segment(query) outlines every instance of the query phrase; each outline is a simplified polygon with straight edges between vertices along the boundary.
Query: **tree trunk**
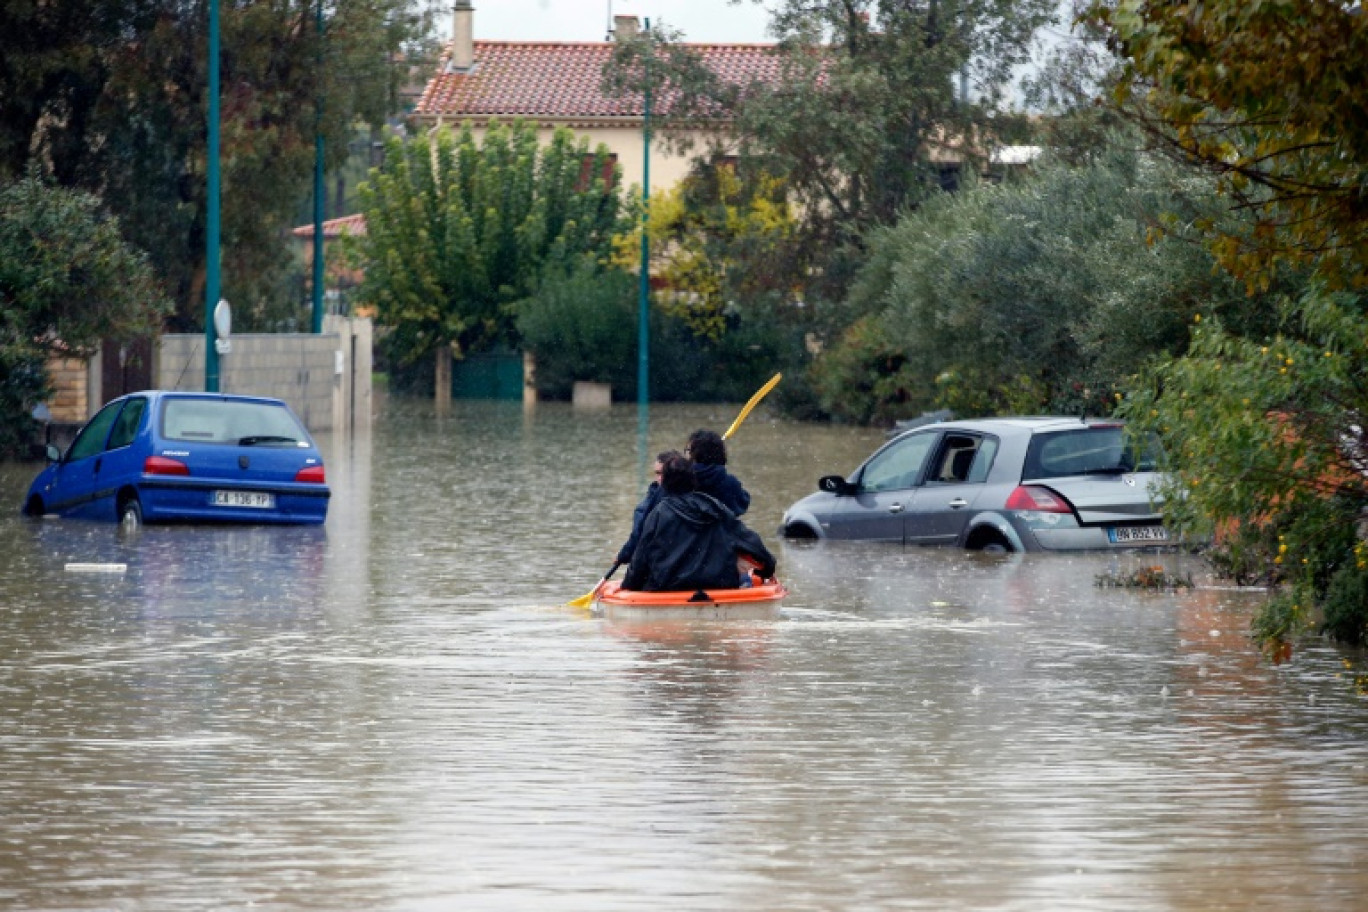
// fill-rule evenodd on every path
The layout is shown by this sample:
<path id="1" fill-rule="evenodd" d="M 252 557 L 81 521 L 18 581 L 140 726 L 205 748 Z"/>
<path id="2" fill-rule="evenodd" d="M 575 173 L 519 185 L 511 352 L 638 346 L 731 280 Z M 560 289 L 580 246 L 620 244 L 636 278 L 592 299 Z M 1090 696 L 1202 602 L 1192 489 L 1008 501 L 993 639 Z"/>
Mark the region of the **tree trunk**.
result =
<path id="1" fill-rule="evenodd" d="M 435 352 L 434 392 L 436 412 L 440 415 L 450 414 L 452 386 L 452 355 L 450 346 L 444 344 L 438 346 Z"/>

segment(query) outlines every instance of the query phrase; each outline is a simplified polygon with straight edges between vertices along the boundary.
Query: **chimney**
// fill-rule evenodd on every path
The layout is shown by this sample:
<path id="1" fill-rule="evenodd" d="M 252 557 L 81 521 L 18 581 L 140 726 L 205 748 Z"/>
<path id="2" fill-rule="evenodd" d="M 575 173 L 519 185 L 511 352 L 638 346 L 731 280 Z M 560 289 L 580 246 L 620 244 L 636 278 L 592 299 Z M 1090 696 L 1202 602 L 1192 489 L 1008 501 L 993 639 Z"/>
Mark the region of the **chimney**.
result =
<path id="1" fill-rule="evenodd" d="M 474 64 L 473 47 L 473 9 L 470 0 L 456 0 L 454 9 L 452 55 L 450 66 L 455 71 L 469 71 Z"/>
<path id="2" fill-rule="evenodd" d="M 638 17 L 634 15 L 616 15 L 613 17 L 615 38 L 622 39 L 634 37 L 638 34 L 640 30 Z"/>

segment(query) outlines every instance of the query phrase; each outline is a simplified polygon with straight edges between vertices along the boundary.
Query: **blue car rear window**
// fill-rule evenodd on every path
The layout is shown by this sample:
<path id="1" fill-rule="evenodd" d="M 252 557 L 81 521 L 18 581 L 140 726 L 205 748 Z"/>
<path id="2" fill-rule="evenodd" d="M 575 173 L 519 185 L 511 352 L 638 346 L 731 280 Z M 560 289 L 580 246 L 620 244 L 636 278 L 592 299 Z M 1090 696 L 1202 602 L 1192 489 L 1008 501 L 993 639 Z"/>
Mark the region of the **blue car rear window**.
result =
<path id="1" fill-rule="evenodd" d="M 167 440 L 238 445 L 306 447 L 308 439 L 306 433 L 292 414 L 283 407 L 266 403 L 201 399 L 173 399 L 166 401 L 162 416 L 162 436 Z"/>
<path id="2" fill-rule="evenodd" d="M 1023 479 L 1044 479 L 1093 474 L 1111 474 L 1140 471 L 1154 471 L 1157 466 L 1157 445 L 1152 441 L 1136 441 L 1126 435 L 1124 427 L 1116 425 L 1085 427 L 1074 430 L 1037 434 L 1031 438 L 1023 468 Z"/>

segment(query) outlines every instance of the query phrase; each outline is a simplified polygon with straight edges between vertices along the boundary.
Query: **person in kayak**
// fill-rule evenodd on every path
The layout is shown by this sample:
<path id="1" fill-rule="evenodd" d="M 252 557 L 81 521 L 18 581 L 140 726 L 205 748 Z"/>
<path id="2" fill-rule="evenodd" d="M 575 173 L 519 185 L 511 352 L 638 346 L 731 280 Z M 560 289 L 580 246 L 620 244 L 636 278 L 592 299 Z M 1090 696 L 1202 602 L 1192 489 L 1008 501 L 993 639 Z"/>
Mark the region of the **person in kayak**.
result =
<path id="1" fill-rule="evenodd" d="M 615 559 L 617 564 L 630 565 L 636 545 L 640 538 L 642 526 L 646 517 L 659 502 L 662 496 L 660 482 L 663 466 L 669 459 L 681 457 L 680 452 L 673 450 L 666 450 L 657 455 L 653 470 L 654 480 L 649 484 L 647 492 L 634 511 L 631 534 L 620 549 Z"/>
<path id="2" fill-rule="evenodd" d="M 747 559 L 757 565 L 760 576 L 767 579 L 773 576 L 777 563 L 757 533 L 750 529 L 716 498 L 697 489 L 694 465 L 685 457 L 673 457 L 662 465 L 661 501 L 646 517 L 623 585 L 623 589 L 645 591 L 672 591 L 739 588 L 737 558 Z"/>
<path id="3" fill-rule="evenodd" d="M 693 462 L 698 491 L 711 495 L 725 506 L 737 517 L 744 516 L 752 498 L 736 477 L 727 471 L 727 455 L 725 442 L 718 433 L 706 429 L 698 429 L 689 437 L 685 453 Z"/>

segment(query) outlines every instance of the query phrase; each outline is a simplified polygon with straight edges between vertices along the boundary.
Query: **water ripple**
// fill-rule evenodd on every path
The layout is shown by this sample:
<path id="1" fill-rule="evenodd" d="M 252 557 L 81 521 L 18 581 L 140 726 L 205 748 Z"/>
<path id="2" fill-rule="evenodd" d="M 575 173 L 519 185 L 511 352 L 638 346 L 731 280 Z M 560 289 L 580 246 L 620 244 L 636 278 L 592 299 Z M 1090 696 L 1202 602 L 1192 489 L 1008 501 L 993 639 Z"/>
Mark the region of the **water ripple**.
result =
<path id="1" fill-rule="evenodd" d="M 793 910 L 995 910 L 1359 909 L 1368 876 L 1368 733 L 1358 656 L 1312 642 L 1286 667 L 1266 664 L 1248 641 L 1248 621 L 1262 594 L 1210 586 L 1169 594 L 1097 589 L 1090 581 L 1127 559 L 1099 556 L 987 560 L 953 553 L 771 541 L 792 594 L 778 622 L 620 624 L 564 608 L 607 570 L 642 486 L 635 412 L 466 404 L 444 419 L 411 404 L 387 413 L 369 444 L 333 444 L 328 457 L 334 500 L 326 530 L 153 528 L 134 538 L 88 523 L 0 521 L 0 904 L 8 909 Z M 779 512 L 820 474 L 851 468 L 878 433 L 792 426 L 756 415 L 733 443 L 733 465 L 756 497 L 752 525 L 772 539 Z M 726 427 L 734 408 L 670 407 L 653 414 L 646 454 L 678 443 L 696 426 Z M 126 563 L 123 575 L 65 574 L 71 561 Z M 27 480 L 12 469 L 0 479 L 14 504 Z"/>

